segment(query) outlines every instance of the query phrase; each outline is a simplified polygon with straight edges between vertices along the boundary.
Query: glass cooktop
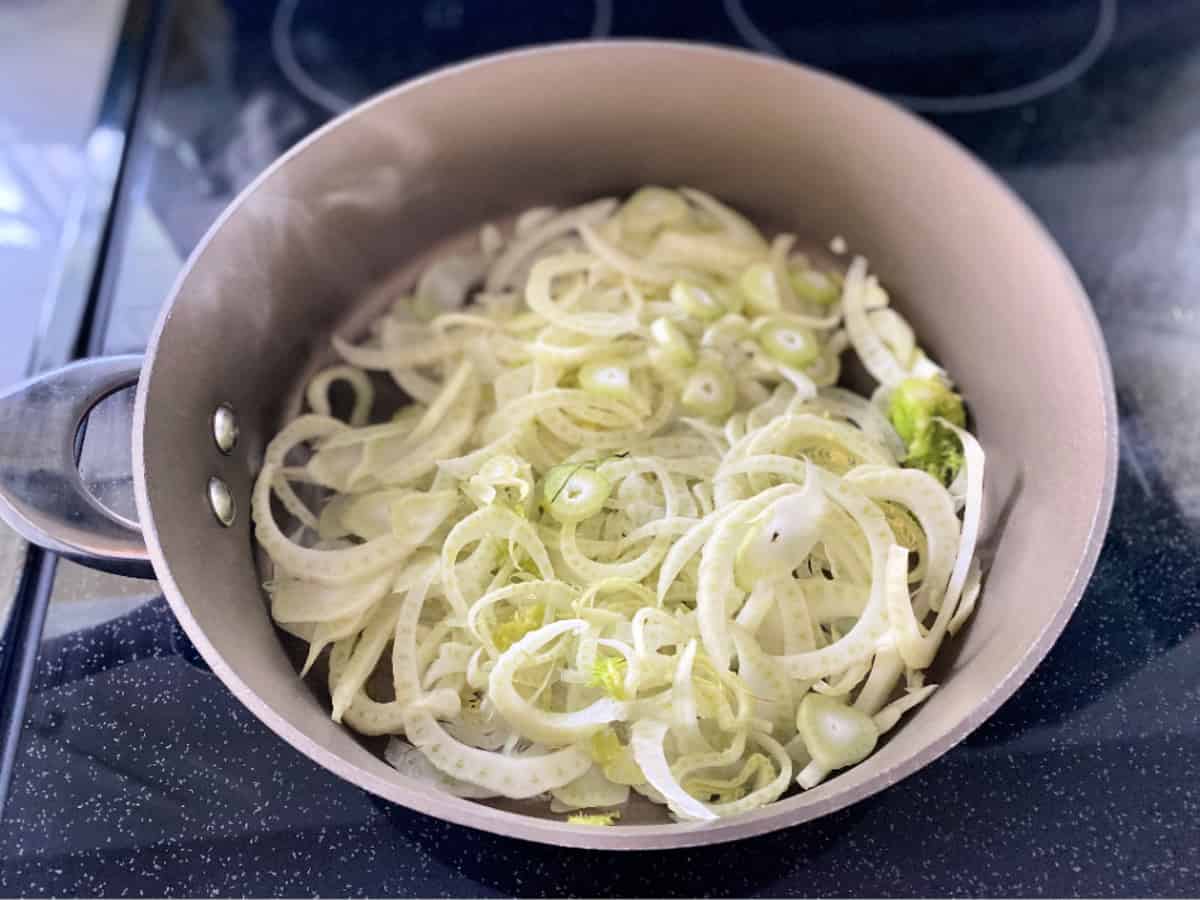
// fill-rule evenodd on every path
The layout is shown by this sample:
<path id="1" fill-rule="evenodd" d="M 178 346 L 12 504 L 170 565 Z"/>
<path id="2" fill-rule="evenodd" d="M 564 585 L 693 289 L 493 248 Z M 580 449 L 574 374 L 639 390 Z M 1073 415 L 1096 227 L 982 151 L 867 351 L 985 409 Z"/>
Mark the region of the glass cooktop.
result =
<path id="1" fill-rule="evenodd" d="M 0 894 L 790 895 L 995 894 L 1180 895 L 1200 890 L 1200 520 L 1200 199 L 1200 5 L 1182 0 L 1104 0 L 878 3 L 858 1 L 700 0 L 686 4 L 457 0 L 357 3 L 328 0 L 130 0 L 127 14 L 152 25 L 136 43 L 140 62 L 115 73 L 109 91 L 135 86 L 123 172 L 110 204 L 111 236 L 99 243 L 85 313 L 55 307 L 61 329 L 80 329 L 79 349 L 92 353 L 140 351 L 180 265 L 221 209 L 274 158 L 333 115 L 398 80 L 483 53 L 548 41 L 643 36 L 709 41 L 779 55 L 842 74 L 926 115 L 990 164 L 1029 203 L 1062 244 L 1092 297 L 1113 357 L 1121 419 L 1121 465 L 1113 524 L 1091 586 L 1059 642 L 1030 680 L 992 719 L 946 756 L 884 793 L 817 822 L 731 846 L 646 855 L 608 856 L 538 847 L 445 824 L 377 800 L 326 773 L 268 732 L 213 677 L 176 625 L 155 585 L 91 573 L 67 563 L 28 577 L 19 605 L 29 626 L 7 637 L 6 695 L 24 704 L 6 747 L 13 764 L 0 830 Z M 91 418 L 81 464 L 90 481 L 117 507 L 129 510 L 129 443 L 118 394 Z M 44 622 L 28 612 L 46 599 Z"/>

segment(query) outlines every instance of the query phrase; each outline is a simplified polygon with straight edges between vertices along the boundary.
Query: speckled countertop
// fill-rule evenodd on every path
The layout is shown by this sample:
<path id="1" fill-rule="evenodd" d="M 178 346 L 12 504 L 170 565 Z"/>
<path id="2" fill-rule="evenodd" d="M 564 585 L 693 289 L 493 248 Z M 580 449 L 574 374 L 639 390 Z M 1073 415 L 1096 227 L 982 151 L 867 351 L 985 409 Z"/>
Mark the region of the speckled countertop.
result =
<path id="1" fill-rule="evenodd" d="M 946 756 L 889 790 L 823 820 L 730 846 L 619 856 L 550 849 L 450 826 L 384 803 L 337 780 L 280 741 L 238 704 L 200 662 L 153 588 L 59 572 L 0 838 L 0 894 L 797 895 L 1194 895 L 1200 891 L 1200 368 L 1200 10 L 1191 2 L 1149 2 L 1121 7 L 1097 57 L 1056 91 L 987 111 L 934 118 L 999 171 L 1037 211 L 1067 251 L 1093 299 L 1112 353 L 1121 413 L 1121 465 L 1113 523 L 1092 584 L 1060 640 L 1032 678 L 992 719 Z M 147 132 L 156 135 L 136 211 L 147 223 L 125 245 L 108 349 L 136 348 L 158 285 L 244 178 L 328 114 L 312 91 L 289 94 L 268 56 L 271 17 L 256 4 L 213 2 L 175 26 L 162 90 Z M 655 33 L 754 43 L 733 13 L 760 14 L 770 3 L 707 4 L 687 28 L 642 21 L 618 4 L 596 4 L 612 33 Z M 396 74 L 338 54 L 337 30 L 296 21 L 297 47 L 328 85 L 352 96 Z M 1117 4 L 1078 2 L 1045 27 L 1091 21 Z M 885 90 L 890 70 L 860 62 L 840 69 Z M 423 6 L 445 16 L 463 26 L 461 3 Z M 559 37 L 575 36 L 565 11 Z"/>

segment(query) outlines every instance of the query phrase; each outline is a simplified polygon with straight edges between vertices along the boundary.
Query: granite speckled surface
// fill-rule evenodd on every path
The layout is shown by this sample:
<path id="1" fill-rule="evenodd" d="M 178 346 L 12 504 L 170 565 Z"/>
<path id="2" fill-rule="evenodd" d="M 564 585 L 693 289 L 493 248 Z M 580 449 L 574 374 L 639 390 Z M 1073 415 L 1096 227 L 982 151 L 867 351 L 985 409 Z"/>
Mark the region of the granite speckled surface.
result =
<path id="1" fill-rule="evenodd" d="M 1200 203 L 1200 11 L 1194 3 L 1156 2 L 1121 6 L 1113 37 L 1091 70 L 1046 98 L 985 113 L 935 119 L 999 171 L 1034 208 L 1065 248 L 1093 299 L 1112 353 L 1122 421 L 1121 466 L 1113 522 L 1091 586 L 1054 649 L 1025 686 L 967 741 L 911 778 L 843 812 L 779 833 L 716 848 L 615 856 L 546 848 L 473 832 L 383 803 L 335 779 L 270 734 L 208 673 L 151 587 L 106 605 L 104 580 L 74 590 L 64 581 L 52 606 L 6 814 L 0 825 L 0 894 L 217 895 L 740 895 L 1194 895 L 1200 891 L 1200 408 Z M 270 14 L 250 3 L 197 4 L 226 23 L 221 30 L 198 13 L 175 28 L 173 64 L 154 118 L 160 140 L 140 209 L 156 217 L 181 253 L 248 173 L 322 119 L 327 111 L 288 88 L 268 63 Z M 345 71 L 328 84 L 353 96 L 388 76 L 387 65 L 361 67 L 341 51 L 336 30 L 297 22 L 300 55 L 316 73 Z M 128 251 L 110 349 L 137 346 L 146 297 L 138 293 L 139 256 Z M 699 5 L 686 36 L 741 43 L 716 3 Z M 842 69 L 883 90 L 932 89 L 860 60 Z M 647 23 L 616 2 L 613 33 L 681 33 L 669 23 Z M 1090 21 L 1102 3 L 1064 3 L 1062 22 Z M 82 629 L 71 612 L 89 603 L 96 623 Z M 453 18 L 454 3 L 423 6 Z"/>
<path id="2" fill-rule="evenodd" d="M 1145 530 L 1154 526 L 1135 479 L 1124 469 L 1117 503 L 1122 515 L 1109 538 L 1093 586 L 1055 649 L 1028 684 L 994 718 L 946 757 L 881 795 L 818 822 L 731 846 L 628 856 L 556 850 L 469 831 L 385 804 L 342 783 L 275 738 L 231 697 L 192 651 L 160 600 L 85 634 L 49 641 L 28 718 L 23 756 L 4 824 L 0 890 L 34 894 L 404 894 L 411 895 L 598 894 L 680 895 L 887 894 L 1186 895 L 1200 883 L 1200 851 L 1195 840 L 1200 804 L 1199 680 L 1200 545 L 1180 518 L 1157 524 L 1161 534 L 1190 545 L 1192 563 L 1176 564 L 1170 546 L 1146 553 Z"/>

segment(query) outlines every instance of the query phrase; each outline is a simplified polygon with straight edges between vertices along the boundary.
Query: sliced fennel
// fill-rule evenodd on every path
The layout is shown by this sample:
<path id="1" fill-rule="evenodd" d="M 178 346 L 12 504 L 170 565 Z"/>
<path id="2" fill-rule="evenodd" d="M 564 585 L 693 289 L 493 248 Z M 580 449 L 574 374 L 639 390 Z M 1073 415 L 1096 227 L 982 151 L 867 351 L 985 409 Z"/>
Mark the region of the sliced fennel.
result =
<path id="1" fill-rule="evenodd" d="M 943 640 L 963 626 L 977 602 L 983 576 L 977 560 L 984 457 L 947 375 L 930 361 L 860 257 L 843 276 L 794 253 L 791 234 L 768 240 L 744 216 L 700 191 L 651 186 L 623 202 L 601 200 L 568 210 L 530 209 L 510 232 L 489 224 L 475 253 L 438 259 L 360 344 L 335 338 L 339 363 L 315 375 L 304 392 L 308 408 L 269 444 L 251 501 L 256 537 L 271 563 L 270 610 L 280 627 L 310 642 L 306 673 L 326 651 L 334 718 L 365 734 L 392 736 L 385 757 L 401 774 L 467 799 L 543 797 L 573 825 L 611 826 L 633 791 L 662 804 L 680 821 L 701 823 L 751 810 L 866 759 L 882 736 L 936 689 L 923 676 Z M 881 386 L 870 399 L 836 386 L 844 350 L 853 349 Z M 399 410 L 377 408 L 388 378 L 412 400 Z"/>

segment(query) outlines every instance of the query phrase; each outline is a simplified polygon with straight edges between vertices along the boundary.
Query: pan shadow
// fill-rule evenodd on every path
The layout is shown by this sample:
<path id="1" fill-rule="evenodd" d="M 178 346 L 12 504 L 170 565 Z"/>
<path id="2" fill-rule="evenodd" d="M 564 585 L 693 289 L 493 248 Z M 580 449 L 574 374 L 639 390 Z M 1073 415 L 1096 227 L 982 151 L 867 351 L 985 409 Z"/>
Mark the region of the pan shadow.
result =
<path id="1" fill-rule="evenodd" d="M 810 868 L 823 865 L 822 860 L 871 814 L 874 801 L 868 800 L 810 823 L 739 842 L 674 850 L 611 852 L 552 847 L 438 823 L 438 828 L 414 828 L 413 812 L 376 799 L 381 816 L 410 842 L 455 873 L 481 887 L 480 893 L 513 896 L 733 896 L 777 894 L 786 889 L 785 882 Z"/>

